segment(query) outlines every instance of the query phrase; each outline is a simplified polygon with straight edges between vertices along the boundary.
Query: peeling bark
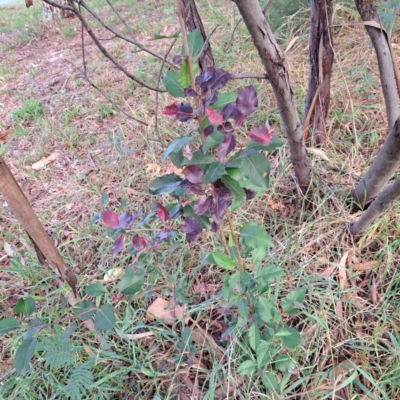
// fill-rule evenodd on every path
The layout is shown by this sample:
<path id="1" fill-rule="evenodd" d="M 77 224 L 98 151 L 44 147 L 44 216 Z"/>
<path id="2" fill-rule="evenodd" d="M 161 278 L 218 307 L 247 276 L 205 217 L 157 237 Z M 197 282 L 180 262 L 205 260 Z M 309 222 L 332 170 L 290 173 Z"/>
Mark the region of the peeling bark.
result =
<path id="1" fill-rule="evenodd" d="M 314 141 L 319 145 L 322 141 L 324 134 L 325 136 L 326 119 L 329 110 L 330 98 L 330 85 L 334 55 L 333 48 L 333 39 L 331 29 L 333 13 L 333 0 L 311 0 L 310 32 L 309 45 L 310 51 L 309 76 L 308 90 L 303 123 L 305 134 L 309 128 L 313 134 Z M 315 103 L 314 109 L 311 108 L 313 103 Z M 317 95 L 316 102 L 313 101 Z"/>
<path id="2" fill-rule="evenodd" d="M 381 216 L 386 212 L 393 206 L 394 202 L 400 199 L 400 178 L 380 193 L 379 195 L 357 221 L 351 224 L 349 228 L 351 235 L 359 235 L 363 233 Z"/>
<path id="3" fill-rule="evenodd" d="M 388 129 L 391 129 L 400 113 L 400 109 L 397 88 L 393 66 L 393 62 L 388 41 L 386 34 L 379 29 L 369 26 L 365 26 L 366 29 L 369 35 L 375 50 L 377 57 L 382 88 L 385 101 L 388 124 Z M 355 4 L 360 15 L 363 21 L 373 21 L 380 24 L 380 19 L 372 0 L 355 0 Z"/>
<path id="4" fill-rule="evenodd" d="M 262 62 L 265 68 L 276 98 L 288 141 L 293 166 L 298 183 L 303 192 L 306 192 L 309 186 L 311 173 L 308 156 L 306 150 L 305 143 L 302 136 L 302 126 L 297 111 L 291 86 L 285 57 L 275 40 L 258 1 L 256 0 L 234 0 L 253 40 L 254 44 L 257 49 Z"/>
<path id="5" fill-rule="evenodd" d="M 188 31 L 190 32 L 198 28 L 203 38 L 206 42 L 207 36 L 201 18 L 199 14 L 194 0 L 181 0 L 186 12 L 186 16 L 185 20 Z M 207 43 L 198 61 L 201 73 L 206 72 L 208 68 L 213 68 L 215 65 L 211 49 L 210 43 Z"/>
<path id="6" fill-rule="evenodd" d="M 386 140 L 365 176 L 351 192 L 352 197 L 358 202 L 362 208 L 374 198 L 378 195 L 381 190 L 392 177 L 397 169 L 400 165 L 400 116 L 395 122 Z"/>

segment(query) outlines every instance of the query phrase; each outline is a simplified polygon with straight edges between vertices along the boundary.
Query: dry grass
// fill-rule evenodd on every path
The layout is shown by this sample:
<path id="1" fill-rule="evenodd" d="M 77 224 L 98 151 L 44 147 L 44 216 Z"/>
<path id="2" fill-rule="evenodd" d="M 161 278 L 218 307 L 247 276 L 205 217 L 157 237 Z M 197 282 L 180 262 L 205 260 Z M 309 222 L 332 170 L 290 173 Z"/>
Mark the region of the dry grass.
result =
<path id="1" fill-rule="evenodd" d="M 400 371 L 398 340 L 400 336 L 399 305 L 399 205 L 372 227 L 360 241 L 355 242 L 346 233 L 346 223 L 356 218 L 345 204 L 346 195 L 377 153 L 387 134 L 386 117 L 373 48 L 362 28 L 344 26 L 335 28 L 335 61 L 327 139 L 322 148 L 310 151 L 313 170 L 313 192 L 310 203 L 304 201 L 294 182 L 287 147 L 270 155 L 272 187 L 260 200 L 248 203 L 237 218 L 237 224 L 250 220 L 261 220 L 276 244 L 269 254 L 272 263 L 284 267 L 285 274 L 276 291 L 280 298 L 301 285 L 309 289 L 304 313 L 285 322 L 302 332 L 302 345 L 293 354 L 297 368 L 277 397 L 264 392 L 259 378 L 245 379 L 235 373 L 235 354 L 231 346 L 217 368 L 218 353 L 209 343 L 201 343 L 202 350 L 194 356 L 184 378 L 177 366 L 183 359 L 176 346 L 180 339 L 179 329 L 146 324 L 145 311 L 152 298 L 135 300 L 132 307 L 114 291 L 113 298 L 123 326 L 135 332 L 151 329 L 155 336 L 129 343 L 111 335 L 108 339 L 116 351 L 111 357 L 90 337 L 83 339 L 97 356 L 95 393 L 100 398 L 178 398 L 173 384 L 182 381 L 203 399 L 211 381 L 217 382 L 215 396 L 226 390 L 225 398 L 271 398 L 324 399 L 328 398 L 399 399 L 398 378 Z M 109 252 L 111 239 L 106 237 L 104 228 L 90 223 L 93 213 L 101 211 L 100 200 L 103 192 L 110 196 L 109 206 L 118 208 L 125 199 L 132 209 L 149 207 L 148 185 L 153 165 L 159 165 L 163 149 L 153 128 L 146 128 L 111 109 L 104 98 L 87 84 L 71 63 L 82 66 L 80 33 L 76 21 L 68 21 L 54 27 L 44 27 L 32 22 L 43 34 L 20 46 L 14 31 L 2 34 L 13 51 L 0 51 L 0 133 L 11 125 L 11 133 L 0 149 L 42 222 L 79 278 L 81 288 L 99 278 L 111 267 L 125 265 L 126 259 L 114 261 Z M 38 265 L 28 241 L 4 203 L 0 212 L 1 242 L 10 244 L 15 255 L 11 258 L 0 245 L 0 294 L 2 317 L 11 315 L 19 297 L 30 294 L 38 301 L 37 313 L 44 318 L 56 319 L 61 295 L 51 284 L 52 274 Z M 217 22 L 221 24 L 211 41 L 218 66 L 233 72 L 262 71 L 260 63 L 243 26 L 239 27 L 232 45 L 226 50 L 235 16 L 232 4 L 220 1 L 202 5 L 206 28 L 210 31 Z M 90 78 L 127 112 L 151 125 L 154 120 L 155 94 L 129 81 L 104 59 L 86 35 L 85 53 Z M 214 296 L 220 288 L 219 270 L 206 267 L 196 268 L 202 247 L 182 248 L 178 256 L 170 254 L 165 260 L 166 275 L 192 276 L 197 285 L 203 284 L 207 290 L 194 298 L 193 311 L 199 310 L 200 327 L 215 336 L 223 329 L 224 320 L 216 315 Z M 303 13 L 288 21 L 289 28 L 279 35 L 283 49 L 298 35 L 287 55 L 292 82 L 300 114 L 303 109 L 308 77 L 308 37 Z M 138 39 L 163 55 L 170 41 L 150 41 L 154 33 L 169 35 L 178 30 L 172 14 L 163 14 L 161 7 L 148 6 L 145 19 L 136 17 L 127 4 L 119 3 L 119 8 L 133 25 Z M 2 382 L 9 398 L 36 398 L 35 393 L 51 392 L 54 398 L 63 398 L 61 387 L 66 375 L 50 376 L 42 383 L 39 368 L 28 378 L 31 388 L 21 386 L 19 378 L 13 376 Z M 143 79 L 155 85 L 159 64 L 142 53 L 132 53 L 132 47 L 120 42 L 102 41 L 112 54 Z M 234 81 L 228 89 L 233 90 L 252 83 L 260 94 L 261 105 L 254 115 L 254 123 L 267 119 L 281 136 L 282 130 L 275 100 L 268 82 Z M 15 353 L 17 339 L 9 335 L 0 341 L 1 354 L 0 375 L 11 368 L 10 355 Z M 26 108 L 26 100 L 32 98 L 44 107 L 44 116 L 15 121 L 14 111 Z M 345 5 L 335 5 L 335 24 L 357 19 L 356 11 Z M 163 140 L 168 141 L 179 135 L 170 122 L 161 117 L 159 129 Z M 40 171 L 31 170 L 32 163 L 57 151 L 61 157 Z M 63 26 L 77 30 L 73 38 L 62 37 Z M 159 110 L 172 99 L 167 95 L 161 95 Z M 372 261 L 377 261 L 375 268 L 364 270 L 360 266 Z M 393 35 L 394 50 L 400 56 L 400 44 Z M 203 241 L 205 248 L 210 239 L 206 236 Z"/>

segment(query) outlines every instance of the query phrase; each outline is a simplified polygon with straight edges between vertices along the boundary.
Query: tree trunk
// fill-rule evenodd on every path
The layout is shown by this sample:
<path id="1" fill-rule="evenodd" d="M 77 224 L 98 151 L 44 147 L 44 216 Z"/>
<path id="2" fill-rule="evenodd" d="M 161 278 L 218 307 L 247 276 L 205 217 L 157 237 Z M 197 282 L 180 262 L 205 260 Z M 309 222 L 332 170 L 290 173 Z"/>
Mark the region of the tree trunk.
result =
<path id="1" fill-rule="evenodd" d="M 333 12 L 333 0 L 311 0 L 310 34 L 309 43 L 310 52 L 309 71 L 309 79 L 307 96 L 303 123 L 305 134 L 310 127 L 316 143 L 320 144 L 325 133 L 326 121 L 327 114 L 329 110 L 330 96 L 330 85 L 334 55 L 333 48 L 333 41 L 331 29 Z"/>
<path id="2" fill-rule="evenodd" d="M 393 62 L 387 36 L 384 32 L 377 28 L 366 26 L 366 29 L 370 37 L 376 53 L 378 62 L 382 89 L 385 101 L 388 124 L 388 130 L 390 130 L 394 124 L 400 113 L 398 94 L 393 66 Z M 373 21 L 380 24 L 379 16 L 373 4 L 373 0 L 355 0 L 355 4 L 360 15 L 363 21 Z"/>
<path id="3" fill-rule="evenodd" d="M 378 154 L 365 176 L 351 192 L 352 197 L 358 202 L 362 208 L 374 198 L 378 195 L 381 190 L 392 177 L 395 172 L 400 165 L 400 117 L 398 117 L 389 133 L 389 134 L 386 140 Z"/>
<path id="4" fill-rule="evenodd" d="M 394 202 L 400 198 L 400 177 L 397 180 L 379 194 L 379 195 L 357 221 L 351 224 L 349 228 L 351 234 L 355 235 L 359 235 L 363 233 L 370 227 L 372 223 L 390 209 Z"/>
<path id="5" fill-rule="evenodd" d="M 234 0 L 245 23 L 265 68 L 276 98 L 287 137 L 293 166 L 299 185 L 304 193 L 308 189 L 311 175 L 309 161 L 306 151 L 305 143 L 302 136 L 302 126 L 297 111 L 288 73 L 285 57 L 275 40 L 258 1 L 259 0 Z"/>
<path id="6" fill-rule="evenodd" d="M 185 20 L 188 31 L 190 32 L 198 28 L 203 38 L 206 42 L 207 37 L 202 21 L 199 14 L 194 0 L 182 0 L 182 3 L 186 12 L 186 16 Z M 213 68 L 215 65 L 212 53 L 210 44 L 207 43 L 198 61 L 201 73 L 206 72 L 208 68 Z"/>

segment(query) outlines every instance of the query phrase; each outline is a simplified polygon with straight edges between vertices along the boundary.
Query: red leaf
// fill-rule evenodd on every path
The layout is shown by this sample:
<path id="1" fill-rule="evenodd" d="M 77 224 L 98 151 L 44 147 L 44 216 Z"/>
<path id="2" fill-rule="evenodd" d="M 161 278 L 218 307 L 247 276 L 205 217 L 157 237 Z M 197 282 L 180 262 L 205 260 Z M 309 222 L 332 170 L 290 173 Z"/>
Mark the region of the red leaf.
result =
<path id="1" fill-rule="evenodd" d="M 121 236 L 115 240 L 111 249 L 113 259 L 114 258 L 117 256 L 117 255 L 122 249 L 124 245 L 124 236 Z"/>
<path id="2" fill-rule="evenodd" d="M 102 219 L 104 223 L 108 226 L 113 227 L 119 227 L 120 224 L 118 215 L 116 212 L 112 211 L 104 211 L 102 214 Z"/>
<path id="3" fill-rule="evenodd" d="M 163 206 L 159 203 L 157 201 L 157 213 L 159 218 L 164 222 L 170 219 L 169 211 Z"/>
<path id="4" fill-rule="evenodd" d="M 206 111 L 206 114 L 211 124 L 217 125 L 221 125 L 223 123 L 224 119 L 223 114 L 220 112 L 216 110 L 207 108 L 205 111 Z"/>
<path id="5" fill-rule="evenodd" d="M 163 115 L 172 116 L 176 116 L 179 111 L 179 106 L 176 104 L 171 104 L 173 105 L 166 106 L 162 112 Z"/>
<path id="6" fill-rule="evenodd" d="M 145 239 L 141 237 L 139 236 L 141 235 L 136 234 L 132 239 L 132 243 L 135 250 L 139 251 L 145 248 L 147 243 Z"/>
<path id="7" fill-rule="evenodd" d="M 198 166 L 194 165 L 191 165 L 184 168 L 184 174 L 186 178 L 189 182 L 194 184 L 198 184 L 203 182 L 203 171 Z"/>
<path id="8" fill-rule="evenodd" d="M 241 89 L 236 100 L 237 110 L 246 117 L 253 113 L 256 109 L 258 105 L 258 101 L 257 94 L 255 89 L 251 84 Z"/>
<path id="9" fill-rule="evenodd" d="M 269 130 L 266 126 L 260 126 L 254 128 L 250 130 L 249 135 L 252 140 L 259 143 L 263 145 L 268 145 L 271 141 L 273 137 L 272 133 Z"/>

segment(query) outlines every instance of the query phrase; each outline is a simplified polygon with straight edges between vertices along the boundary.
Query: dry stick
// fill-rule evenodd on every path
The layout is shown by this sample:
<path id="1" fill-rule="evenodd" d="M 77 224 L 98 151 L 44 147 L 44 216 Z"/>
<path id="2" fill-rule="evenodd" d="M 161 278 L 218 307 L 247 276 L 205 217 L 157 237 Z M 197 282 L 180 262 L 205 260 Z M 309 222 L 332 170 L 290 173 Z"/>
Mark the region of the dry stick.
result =
<path id="1" fill-rule="evenodd" d="M 155 101 L 155 109 L 154 113 L 155 113 L 154 117 L 155 117 L 154 121 L 154 125 L 158 139 L 162 143 L 163 147 L 165 144 L 160 134 L 158 127 L 158 92 L 156 92 Z M 160 84 L 162 72 L 165 64 L 165 62 L 168 56 L 171 51 L 177 40 L 177 38 L 175 38 L 175 39 L 168 49 L 166 53 L 162 62 L 157 80 L 157 88 L 158 90 Z"/>
<path id="2" fill-rule="evenodd" d="M 230 256 L 231 256 L 230 250 L 226 241 L 225 234 L 222 227 L 222 224 L 220 224 L 219 229 L 222 242 L 222 243 L 227 255 Z"/>
<path id="3" fill-rule="evenodd" d="M 201 58 L 207 47 L 210 39 L 211 37 L 219 26 L 220 26 L 218 23 L 207 37 L 201 49 L 196 58 L 195 62 L 198 62 Z"/>
<path id="4" fill-rule="evenodd" d="M 262 11 L 262 12 L 265 16 L 266 14 L 267 13 L 269 9 L 272 4 L 272 0 L 269 0 L 268 2 Z"/>
<path id="5" fill-rule="evenodd" d="M 87 73 L 87 69 L 85 55 L 85 50 L 84 33 L 84 27 L 82 23 L 81 25 L 81 40 L 82 54 L 82 58 L 84 70 L 84 74 L 86 75 Z M 79 11 L 81 14 L 81 6 L 79 3 Z"/>
<path id="6" fill-rule="evenodd" d="M 101 89 L 95 84 L 93 82 L 87 75 L 85 72 L 80 70 L 75 64 L 68 60 L 67 60 L 78 72 L 82 74 L 89 84 L 94 88 L 113 105 L 116 109 L 129 118 L 132 119 L 137 122 L 146 126 L 149 124 L 132 116 L 123 110 L 122 107 L 117 104 Z"/>
<path id="7" fill-rule="evenodd" d="M 188 70 L 191 84 L 191 88 L 196 91 L 195 79 L 193 73 L 192 65 L 192 61 L 189 48 L 187 31 L 183 16 L 184 10 L 181 0 L 176 0 L 177 7 L 177 11 L 182 33 L 183 38 L 183 42 L 186 56 Z M 205 138 L 203 121 L 199 114 L 196 118 L 198 122 L 202 138 L 202 143 Z M 199 106 L 199 102 L 198 98 L 195 98 L 195 104 L 197 109 Z"/>

